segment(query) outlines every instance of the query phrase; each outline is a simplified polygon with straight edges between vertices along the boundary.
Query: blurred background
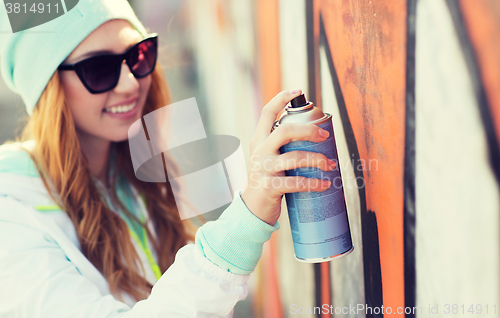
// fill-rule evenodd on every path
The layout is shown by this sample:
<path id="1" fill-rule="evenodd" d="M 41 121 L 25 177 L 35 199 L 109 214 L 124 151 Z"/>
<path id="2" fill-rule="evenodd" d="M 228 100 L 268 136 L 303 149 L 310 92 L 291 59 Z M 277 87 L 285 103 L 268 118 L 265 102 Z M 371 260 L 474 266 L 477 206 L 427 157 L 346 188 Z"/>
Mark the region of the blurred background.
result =
<path id="1" fill-rule="evenodd" d="M 294 258 L 292 239 L 285 205 L 280 220 L 281 228 L 265 246 L 262 259 L 250 282 L 250 296 L 236 306 L 234 317 L 292 317 L 301 306 L 304 312 L 325 304 L 340 308 L 365 304 L 372 307 L 391 307 L 394 317 L 398 307 L 421 307 L 419 311 L 407 310 L 407 317 L 444 317 L 445 305 L 457 305 L 457 316 L 472 314 L 479 317 L 499 316 L 491 310 L 500 300 L 500 5 L 497 0 L 390 0 L 384 1 L 352 0 L 130 0 L 146 27 L 160 35 L 160 60 L 169 82 L 173 102 L 196 96 L 207 134 L 231 134 L 241 139 L 248 163 L 249 147 L 262 106 L 283 89 L 302 88 L 307 98 L 332 115 L 354 247 L 354 252 L 344 258 L 321 264 L 298 263 Z M 0 143 L 15 138 L 26 116 L 21 99 L 0 83 Z M 333 312 L 300 315 L 315 317 L 384 317 L 382 313 L 349 313 Z M 439 315 L 431 314 L 428 309 L 439 305 Z M 206 216 L 214 220 L 220 211 Z"/>

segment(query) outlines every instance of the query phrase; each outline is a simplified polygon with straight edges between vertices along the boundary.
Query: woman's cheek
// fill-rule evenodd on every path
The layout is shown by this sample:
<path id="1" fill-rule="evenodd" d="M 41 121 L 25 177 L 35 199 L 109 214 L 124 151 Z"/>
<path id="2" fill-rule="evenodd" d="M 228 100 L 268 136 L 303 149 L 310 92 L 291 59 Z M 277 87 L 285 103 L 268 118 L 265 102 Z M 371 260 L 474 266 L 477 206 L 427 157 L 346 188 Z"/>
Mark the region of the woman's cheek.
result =
<path id="1" fill-rule="evenodd" d="M 146 76 L 146 77 L 139 80 L 140 88 L 141 100 L 145 103 L 151 84 L 151 75 Z"/>

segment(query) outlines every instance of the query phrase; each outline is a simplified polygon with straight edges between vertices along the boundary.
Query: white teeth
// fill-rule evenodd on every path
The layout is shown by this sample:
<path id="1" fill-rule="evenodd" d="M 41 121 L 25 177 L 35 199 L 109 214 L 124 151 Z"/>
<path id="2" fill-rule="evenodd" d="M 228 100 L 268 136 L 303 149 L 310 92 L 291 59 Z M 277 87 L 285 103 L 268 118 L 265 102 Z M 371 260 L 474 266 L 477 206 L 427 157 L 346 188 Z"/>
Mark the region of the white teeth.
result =
<path id="1" fill-rule="evenodd" d="M 131 103 L 133 104 L 127 105 L 114 106 L 109 108 L 105 108 L 104 112 L 119 113 L 125 113 L 131 110 L 135 107 L 135 103 Z"/>

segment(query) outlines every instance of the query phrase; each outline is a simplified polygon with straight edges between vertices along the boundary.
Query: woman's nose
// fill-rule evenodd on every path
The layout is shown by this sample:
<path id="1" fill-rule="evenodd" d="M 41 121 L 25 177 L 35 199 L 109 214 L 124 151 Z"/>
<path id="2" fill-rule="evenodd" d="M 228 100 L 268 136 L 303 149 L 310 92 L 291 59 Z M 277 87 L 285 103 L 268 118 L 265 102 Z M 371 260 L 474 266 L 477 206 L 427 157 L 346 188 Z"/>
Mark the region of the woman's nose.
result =
<path id="1" fill-rule="evenodd" d="M 130 69 L 124 60 L 121 66 L 121 68 L 120 77 L 116 87 L 115 87 L 114 91 L 118 93 L 136 93 L 139 89 L 139 82 L 131 72 Z"/>

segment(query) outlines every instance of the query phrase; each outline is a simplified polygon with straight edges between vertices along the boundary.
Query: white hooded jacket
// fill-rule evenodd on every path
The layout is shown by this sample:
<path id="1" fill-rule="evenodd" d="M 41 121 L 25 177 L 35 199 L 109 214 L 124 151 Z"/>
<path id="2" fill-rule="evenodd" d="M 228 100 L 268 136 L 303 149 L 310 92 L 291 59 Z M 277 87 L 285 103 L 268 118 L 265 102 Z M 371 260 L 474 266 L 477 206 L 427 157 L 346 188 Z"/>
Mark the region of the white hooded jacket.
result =
<path id="1" fill-rule="evenodd" d="M 102 275 L 81 252 L 74 227 L 66 213 L 59 210 L 49 211 L 39 211 L 34 207 L 54 204 L 34 169 L 28 153 L 15 149 L 16 145 L 0 146 L 0 161 L 4 168 L 0 170 L 0 317 L 35 318 L 39 317 L 104 318 L 118 317 L 123 318 L 142 317 L 146 318 L 165 317 L 231 317 L 235 304 L 246 297 L 248 293 L 247 281 L 250 275 L 235 274 L 216 265 L 201 253 L 195 244 L 189 244 L 180 249 L 176 255 L 174 264 L 157 281 L 145 254 L 132 239 L 144 266 L 146 279 L 154 285 L 151 295 L 145 300 L 136 303 L 131 297 L 124 295 L 124 302 L 119 301 L 110 294 L 108 284 Z M 5 165 L 14 167 L 9 171 L 5 171 Z M 233 203 L 228 209 L 236 208 Z M 235 201 L 241 199 L 236 194 Z"/>

